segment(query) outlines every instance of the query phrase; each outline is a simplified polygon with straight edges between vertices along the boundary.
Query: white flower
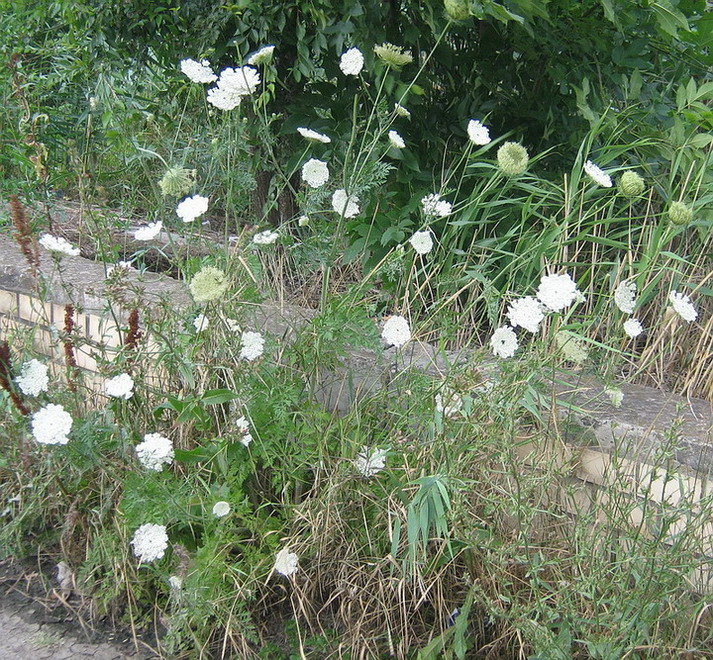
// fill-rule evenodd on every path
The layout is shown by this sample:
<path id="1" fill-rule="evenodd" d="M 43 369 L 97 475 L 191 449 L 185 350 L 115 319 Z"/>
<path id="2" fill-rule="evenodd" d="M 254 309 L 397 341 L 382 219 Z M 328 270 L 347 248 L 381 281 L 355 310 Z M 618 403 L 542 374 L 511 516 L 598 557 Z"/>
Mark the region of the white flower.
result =
<path id="1" fill-rule="evenodd" d="M 489 129 L 477 120 L 470 120 L 468 124 L 467 131 L 470 141 L 477 145 L 483 146 L 488 144 L 492 141 L 489 135 Z"/>
<path id="2" fill-rule="evenodd" d="M 241 327 L 239 322 L 236 319 L 226 318 L 225 321 L 228 328 L 231 332 L 237 333 L 241 331 Z"/>
<path id="3" fill-rule="evenodd" d="M 227 68 L 222 71 L 215 87 L 208 90 L 207 99 L 209 103 L 222 110 L 231 110 L 239 105 L 243 97 L 252 94 L 260 84 L 260 75 L 257 70 L 249 66 L 234 68 Z"/>
<path id="4" fill-rule="evenodd" d="M 268 245 L 274 243 L 279 237 L 279 233 L 275 231 L 265 230 L 254 235 L 252 241 L 254 244 L 261 245 Z"/>
<path id="5" fill-rule="evenodd" d="M 170 465 L 174 457 L 174 450 L 172 441 L 158 433 L 145 434 L 143 442 L 137 445 L 135 449 L 139 462 L 145 467 L 150 470 L 157 471 L 161 471 L 165 465 Z"/>
<path id="6" fill-rule="evenodd" d="M 165 526 L 161 525 L 148 523 L 140 526 L 136 531 L 130 543 L 133 547 L 134 554 L 139 560 L 139 562 L 149 562 L 160 559 L 164 556 L 165 552 L 168 547 L 168 538 Z"/>
<path id="7" fill-rule="evenodd" d="M 213 515 L 219 518 L 227 516 L 230 512 L 231 508 L 229 503 L 225 501 L 219 501 L 214 504 L 212 511 Z"/>
<path id="8" fill-rule="evenodd" d="M 162 221 L 158 221 L 156 222 L 150 223 L 145 227 L 138 229 L 134 234 L 135 240 L 140 241 L 146 241 L 151 240 L 158 236 L 162 229 Z"/>
<path id="9" fill-rule="evenodd" d="M 80 252 L 79 248 L 72 246 L 67 240 L 62 237 L 57 237 L 50 234 L 43 234 L 39 240 L 39 244 L 49 251 L 64 254 L 70 256 L 78 256 Z"/>
<path id="10" fill-rule="evenodd" d="M 42 391 L 47 392 L 49 380 L 48 375 L 48 367 L 34 358 L 22 364 L 20 374 L 16 379 L 17 384 L 24 395 L 31 396 L 38 396 Z"/>
<path id="11" fill-rule="evenodd" d="M 257 66 L 268 63 L 271 61 L 275 49 L 275 45 L 269 45 L 263 47 L 258 50 L 247 59 L 247 64 Z"/>
<path id="12" fill-rule="evenodd" d="M 544 318 L 544 312 L 542 304 L 536 299 L 530 296 L 526 296 L 512 302 L 508 307 L 506 315 L 513 327 L 521 327 L 533 333 L 538 332 L 540 323 Z"/>
<path id="13" fill-rule="evenodd" d="M 463 407 L 463 403 L 462 396 L 448 387 L 444 387 L 442 391 L 436 394 L 435 399 L 435 406 L 437 411 L 446 417 L 451 418 L 460 413 Z"/>
<path id="14" fill-rule="evenodd" d="M 298 226 L 301 227 L 308 226 L 310 221 L 310 220 L 309 216 L 305 215 L 301 215 L 298 219 Z"/>
<path id="15" fill-rule="evenodd" d="M 556 312 L 560 311 L 569 306 L 574 302 L 579 299 L 576 284 L 567 273 L 562 275 L 555 275 L 543 276 L 537 291 L 537 296 L 542 303 L 551 311 Z"/>
<path id="16" fill-rule="evenodd" d="M 290 576 L 297 572 L 299 559 L 297 554 L 290 552 L 287 546 L 277 553 L 273 570 L 285 576 Z"/>
<path id="17" fill-rule="evenodd" d="M 390 130 L 388 133 L 388 137 L 391 144 L 394 148 L 401 149 L 405 148 L 405 142 L 401 136 L 398 132 L 394 130 Z"/>
<path id="18" fill-rule="evenodd" d="M 669 295 L 669 300 L 675 312 L 684 320 L 688 322 L 696 321 L 698 313 L 695 307 L 691 302 L 689 297 L 686 295 L 672 290 Z"/>
<path id="19" fill-rule="evenodd" d="M 238 430 L 242 433 L 249 433 L 249 423 L 245 416 L 241 416 L 235 423 Z"/>
<path id="20" fill-rule="evenodd" d="M 203 60 L 200 62 L 199 62 L 189 58 L 181 60 L 180 65 L 181 70 L 192 82 L 199 83 L 211 83 L 218 79 L 217 77 L 211 68 L 207 60 Z"/>
<path id="21" fill-rule="evenodd" d="M 245 433 L 241 439 L 240 438 L 240 442 L 243 446 L 248 447 L 252 441 L 253 439 L 250 433 Z"/>
<path id="22" fill-rule="evenodd" d="M 115 271 L 128 271 L 133 269 L 132 262 L 130 261 L 120 261 L 115 264 L 107 265 L 107 277 L 111 276 Z"/>
<path id="23" fill-rule="evenodd" d="M 623 328 L 626 334 L 631 338 L 635 338 L 643 332 L 643 327 L 641 323 L 636 319 L 630 318 L 623 324 Z"/>
<path id="24" fill-rule="evenodd" d="M 508 359 L 514 355 L 519 346 L 515 332 L 508 326 L 503 326 L 495 330 L 490 340 L 490 344 L 494 354 L 504 359 Z"/>
<path id="25" fill-rule="evenodd" d="M 422 198 L 421 202 L 424 215 L 428 217 L 445 217 L 451 214 L 452 210 L 452 205 L 447 201 L 441 199 L 439 194 L 433 193 Z"/>
<path id="26" fill-rule="evenodd" d="M 53 404 L 48 404 L 32 415 L 31 427 L 33 435 L 36 441 L 41 444 L 56 445 L 63 445 L 67 444 L 73 421 L 71 416 L 61 405 Z"/>
<path id="27" fill-rule="evenodd" d="M 365 477 L 372 477 L 382 470 L 385 466 L 388 449 L 378 449 L 369 450 L 367 446 L 362 446 L 360 451 L 354 460 L 354 464 L 357 470 Z"/>
<path id="28" fill-rule="evenodd" d="M 624 394 L 622 390 L 616 387 L 608 387 L 604 389 L 604 393 L 608 396 L 610 400 L 612 405 L 617 408 L 620 408 L 622 404 L 624 398 Z"/>
<path id="29" fill-rule="evenodd" d="M 110 379 L 105 382 L 105 392 L 111 397 L 122 398 L 127 400 L 133 396 L 134 381 L 130 375 L 125 372 Z"/>
<path id="30" fill-rule="evenodd" d="M 584 170 L 594 182 L 603 187 L 609 188 L 613 186 L 612 178 L 596 165 L 589 160 L 584 164 Z"/>
<path id="31" fill-rule="evenodd" d="M 305 138 L 309 140 L 324 143 L 326 144 L 331 142 L 331 138 L 325 135 L 308 128 L 302 127 L 298 127 L 296 130 Z"/>
<path id="32" fill-rule="evenodd" d="M 433 249 L 433 240 L 430 230 L 415 232 L 413 236 L 409 240 L 409 242 L 415 251 L 420 255 L 426 255 Z"/>
<path id="33" fill-rule="evenodd" d="M 359 48 L 353 47 L 341 55 L 339 66 L 342 71 L 345 75 L 358 75 L 361 71 L 364 65 L 364 58 Z"/>
<path id="34" fill-rule="evenodd" d="M 208 317 L 202 313 L 200 313 L 193 319 L 193 324 L 196 332 L 201 332 L 207 329 L 210 325 L 210 321 Z"/>
<path id="35" fill-rule="evenodd" d="M 635 280 L 625 280 L 620 282 L 614 292 L 614 302 L 618 309 L 624 313 L 629 314 L 633 313 L 636 303 L 636 298 L 637 286 Z"/>
<path id="36" fill-rule="evenodd" d="M 359 198 L 353 195 L 351 197 L 347 195 L 346 190 L 342 189 L 338 189 L 333 193 L 332 200 L 332 207 L 335 212 L 347 218 L 352 218 L 359 214 L 360 210 L 358 206 Z"/>
<path id="37" fill-rule="evenodd" d="M 168 582 L 172 590 L 180 591 L 183 585 L 183 581 L 181 577 L 173 575 L 169 577 Z"/>
<path id="38" fill-rule="evenodd" d="M 312 158 L 303 165 L 302 172 L 302 178 L 307 184 L 313 188 L 318 188 L 325 184 L 329 178 L 329 170 L 326 162 Z"/>
<path id="39" fill-rule="evenodd" d="M 241 343 L 240 358 L 250 361 L 253 361 L 257 359 L 263 354 L 265 340 L 259 332 L 246 331 L 241 334 Z"/>
<path id="40" fill-rule="evenodd" d="M 397 115 L 403 117 L 408 118 L 412 117 L 410 111 L 406 108 L 398 103 L 394 103 L 394 110 Z"/>
<path id="41" fill-rule="evenodd" d="M 381 336 L 388 344 L 399 348 L 408 342 L 411 338 L 410 328 L 407 320 L 403 316 L 395 315 L 389 318 L 385 323 L 382 330 Z"/>
<path id="42" fill-rule="evenodd" d="M 179 203 L 176 208 L 176 214 L 181 218 L 184 223 L 189 223 L 193 221 L 198 217 L 204 214 L 208 209 L 208 203 L 209 199 L 200 195 L 195 195 L 191 197 L 188 197 Z"/>

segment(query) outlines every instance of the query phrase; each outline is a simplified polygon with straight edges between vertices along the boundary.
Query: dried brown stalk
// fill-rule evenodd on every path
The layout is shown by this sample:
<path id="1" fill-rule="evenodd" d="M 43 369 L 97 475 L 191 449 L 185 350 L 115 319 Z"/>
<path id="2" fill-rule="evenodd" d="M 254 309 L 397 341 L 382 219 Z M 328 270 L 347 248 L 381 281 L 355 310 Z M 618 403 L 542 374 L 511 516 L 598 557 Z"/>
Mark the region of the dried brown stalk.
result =
<path id="1" fill-rule="evenodd" d="M 63 342 L 65 361 L 68 371 L 68 386 L 72 392 L 76 392 L 77 388 L 76 386 L 74 370 L 78 368 L 74 350 L 74 346 L 72 340 L 72 333 L 74 329 L 74 309 L 73 305 L 69 304 L 65 306 L 64 330 L 65 336 Z"/>
<path id="2" fill-rule="evenodd" d="M 24 404 L 13 385 L 12 366 L 9 345 L 7 341 L 0 341 L 0 386 L 7 391 L 14 406 L 22 415 L 29 415 L 30 411 Z"/>
<path id="3" fill-rule="evenodd" d="M 129 350 L 136 350 L 138 343 L 142 336 L 142 332 L 139 328 L 139 312 L 137 308 L 133 308 L 129 315 L 128 322 L 128 331 L 124 343 L 124 347 Z"/>
<path id="4" fill-rule="evenodd" d="M 18 244 L 30 267 L 34 278 L 37 274 L 40 265 L 38 246 L 36 238 L 32 232 L 24 208 L 17 195 L 10 195 L 10 206 L 12 221 L 15 229 L 13 236 Z"/>

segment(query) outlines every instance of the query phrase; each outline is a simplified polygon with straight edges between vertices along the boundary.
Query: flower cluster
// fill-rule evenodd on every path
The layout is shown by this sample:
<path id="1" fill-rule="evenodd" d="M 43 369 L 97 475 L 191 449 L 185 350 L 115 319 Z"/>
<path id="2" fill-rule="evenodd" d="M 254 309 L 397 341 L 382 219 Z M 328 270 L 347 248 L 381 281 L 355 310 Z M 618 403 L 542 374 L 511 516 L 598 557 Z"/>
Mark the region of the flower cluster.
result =
<path id="1" fill-rule="evenodd" d="M 132 377 L 127 373 L 123 373 L 108 379 L 105 383 L 105 391 L 108 396 L 116 398 L 130 399 L 133 395 L 134 381 Z"/>
<path id="2" fill-rule="evenodd" d="M 213 82 L 217 80 L 217 77 L 211 68 L 209 63 L 206 59 L 199 62 L 189 58 L 188 58 L 181 60 L 180 65 L 181 70 L 192 82 L 204 84 Z"/>
<path id="3" fill-rule="evenodd" d="M 496 329 L 490 339 L 490 344 L 494 354 L 504 359 L 508 359 L 514 355 L 519 346 L 516 335 L 512 328 L 508 326 L 503 326 Z"/>
<path id="4" fill-rule="evenodd" d="M 509 306 L 506 315 L 513 327 L 522 327 L 528 331 L 534 333 L 538 331 L 540 322 L 544 319 L 544 309 L 542 304 L 536 299 L 530 296 L 526 296 L 512 302 Z"/>
<path id="5" fill-rule="evenodd" d="M 207 99 L 209 103 L 221 110 L 232 110 L 240 104 L 243 97 L 252 94 L 257 88 L 261 81 L 259 72 L 250 65 L 236 68 L 227 68 L 222 71 L 215 87 L 208 90 Z"/>
<path id="6" fill-rule="evenodd" d="M 401 136 L 398 132 L 394 130 L 390 130 L 388 133 L 388 138 L 390 142 L 391 146 L 397 149 L 402 149 L 406 147 L 405 142 Z"/>
<path id="7" fill-rule="evenodd" d="M 374 52 L 380 60 L 389 67 L 396 70 L 400 69 L 413 61 L 413 57 L 411 53 L 396 45 L 386 42 L 374 47 Z"/>
<path id="8" fill-rule="evenodd" d="M 302 168 L 302 178 L 311 188 L 318 188 L 325 184 L 329 179 L 329 170 L 326 162 L 312 158 L 305 163 Z"/>
<path id="9" fill-rule="evenodd" d="M 643 331 L 643 327 L 639 320 L 632 318 L 623 323 L 623 328 L 626 334 L 631 338 L 635 338 L 640 335 Z"/>
<path id="10" fill-rule="evenodd" d="M 467 132 L 470 140 L 473 144 L 481 146 L 488 145 L 491 141 L 489 133 L 489 129 L 477 120 L 470 120 L 467 128 Z"/>
<path id="11" fill-rule="evenodd" d="M 424 231 L 415 232 L 409 240 L 409 242 L 415 251 L 420 255 L 425 255 L 431 252 L 433 245 L 433 239 L 430 231 L 426 230 Z"/>
<path id="12" fill-rule="evenodd" d="M 350 75 L 357 76 L 361 71 L 364 65 L 364 59 L 363 55 L 359 49 L 354 47 L 341 54 L 339 65 L 342 72 L 346 75 Z"/>
<path id="13" fill-rule="evenodd" d="M 268 45 L 259 49 L 247 58 L 247 64 L 254 66 L 258 66 L 270 63 L 273 57 L 275 46 L 273 45 Z"/>
<path id="14" fill-rule="evenodd" d="M 193 319 L 193 325 L 196 331 L 197 332 L 201 332 L 207 329 L 210 325 L 210 321 L 208 317 L 202 313 L 200 313 Z"/>
<path id="15" fill-rule="evenodd" d="M 403 316 L 395 315 L 389 318 L 385 323 L 382 330 L 382 337 L 388 344 L 399 348 L 407 343 L 411 338 L 411 331 L 407 320 Z"/>
<path id="16" fill-rule="evenodd" d="M 169 196 L 180 197 L 188 193 L 195 182 L 196 170 L 191 170 L 180 167 L 170 167 L 164 174 L 158 184 L 161 191 L 164 196 Z"/>
<path id="17" fill-rule="evenodd" d="M 135 449 L 139 462 L 145 467 L 150 470 L 157 471 L 161 471 L 165 465 L 169 465 L 173 462 L 174 454 L 174 450 L 172 442 L 167 438 L 158 433 L 145 434 L 143 442 L 137 445 Z"/>
<path id="18" fill-rule="evenodd" d="M 636 305 L 636 298 L 637 286 L 635 280 L 624 280 L 617 286 L 614 292 L 614 302 L 618 309 L 624 313 L 628 314 L 632 314 Z"/>
<path id="19" fill-rule="evenodd" d="M 209 199 L 200 195 L 195 195 L 185 199 L 178 204 L 176 210 L 176 214 L 181 218 L 184 223 L 188 223 L 192 222 L 197 218 L 204 214 L 208 209 L 208 203 Z"/>
<path id="20" fill-rule="evenodd" d="M 302 127 L 298 127 L 296 130 L 306 139 L 310 141 L 323 143 L 327 144 L 331 142 L 331 138 L 323 134 L 308 128 Z"/>
<path id="21" fill-rule="evenodd" d="M 143 227 L 135 231 L 134 236 L 135 240 L 140 241 L 147 241 L 152 240 L 158 236 L 162 229 L 162 221 L 158 221 L 156 222 L 150 223 L 145 227 Z"/>
<path id="22" fill-rule="evenodd" d="M 279 233 L 275 231 L 269 230 L 265 230 L 254 235 L 252 241 L 255 245 L 269 245 L 275 242 L 279 237 Z"/>
<path id="23" fill-rule="evenodd" d="M 591 161 L 587 160 L 584 166 L 585 173 L 597 184 L 603 187 L 610 188 L 613 186 L 612 178 Z"/>
<path id="24" fill-rule="evenodd" d="M 160 559 L 164 556 L 165 552 L 168 547 L 168 538 L 166 527 L 162 525 L 148 523 L 140 526 L 136 531 L 130 543 L 133 547 L 134 555 L 138 558 L 140 563 L 149 562 Z"/>
<path id="25" fill-rule="evenodd" d="M 189 289 L 194 299 L 197 303 L 204 303 L 223 297 L 229 286 L 229 281 L 224 272 L 221 270 L 212 266 L 205 266 L 193 276 L 189 284 Z"/>
<path id="26" fill-rule="evenodd" d="M 55 253 L 64 254 L 68 256 L 78 256 L 80 252 L 79 248 L 75 247 L 69 243 L 66 239 L 48 234 L 43 234 L 39 240 L 39 244 L 49 251 Z"/>
<path id="27" fill-rule="evenodd" d="M 229 503 L 225 501 L 219 501 L 214 504 L 212 511 L 213 515 L 219 518 L 227 516 L 230 512 L 231 508 Z"/>
<path id="28" fill-rule="evenodd" d="M 622 195 L 632 198 L 641 195 L 645 188 L 645 183 L 643 178 L 634 170 L 626 170 L 621 176 L 619 180 L 618 187 Z"/>
<path id="29" fill-rule="evenodd" d="M 687 295 L 672 290 L 669 295 L 669 300 L 675 312 L 684 320 L 688 322 L 692 322 L 696 320 L 698 316 L 698 312 Z"/>
<path id="30" fill-rule="evenodd" d="M 283 575 L 288 577 L 297 572 L 299 560 L 297 554 L 290 552 L 288 547 L 285 547 L 277 553 L 273 570 Z"/>
<path id="31" fill-rule="evenodd" d="M 693 212 L 687 205 L 679 201 L 673 201 L 668 208 L 668 216 L 671 223 L 675 225 L 681 226 L 689 224 L 693 217 Z"/>
<path id="32" fill-rule="evenodd" d="M 421 199 L 422 211 L 426 217 L 446 217 L 452 213 L 452 206 L 450 202 L 441 199 L 440 195 L 436 193 L 433 193 L 426 196 Z"/>
<path id="33" fill-rule="evenodd" d="M 73 422 L 71 415 L 60 405 L 56 404 L 47 404 L 33 415 L 31 423 L 32 432 L 35 439 L 39 444 L 58 445 L 64 445 L 68 443 L 68 438 Z"/>
<path id="34" fill-rule="evenodd" d="M 450 388 L 446 386 L 439 392 L 435 395 L 435 407 L 437 412 L 448 418 L 452 418 L 459 414 L 462 411 L 464 403 L 461 395 Z"/>
<path id="35" fill-rule="evenodd" d="M 264 346 L 265 340 L 259 332 L 246 331 L 241 334 L 241 343 L 240 358 L 249 361 L 253 361 L 261 357 L 264 351 Z"/>
<path id="36" fill-rule="evenodd" d="M 334 212 L 346 218 L 353 218 L 361 212 L 358 205 L 359 199 L 357 196 L 353 195 L 349 196 L 345 189 L 338 189 L 333 193 L 332 200 L 332 207 Z"/>
<path id="37" fill-rule="evenodd" d="M 362 446 L 360 451 L 354 460 L 355 467 L 359 473 L 368 478 L 374 476 L 384 468 L 388 449 L 380 449 L 376 448 L 371 450 L 366 446 Z"/>
<path id="38" fill-rule="evenodd" d="M 506 176 L 517 176 L 523 173 L 527 168 L 529 160 L 529 156 L 527 151 L 521 144 L 513 142 L 505 142 L 498 150 L 496 155 L 499 168 Z"/>
<path id="39" fill-rule="evenodd" d="M 253 439 L 250 433 L 250 428 L 248 420 L 242 415 L 236 422 L 236 426 L 238 430 L 242 435 L 240 442 L 243 446 L 248 447 Z"/>
<path id="40" fill-rule="evenodd" d="M 537 297 L 548 310 L 555 312 L 559 312 L 573 304 L 581 296 L 577 289 L 576 284 L 568 274 L 561 275 L 551 275 L 542 277 L 537 293 Z"/>
<path id="41" fill-rule="evenodd" d="M 47 392 L 49 382 L 47 366 L 35 359 L 31 359 L 23 364 L 19 375 L 15 380 L 22 393 L 28 396 L 38 396 L 42 391 Z"/>

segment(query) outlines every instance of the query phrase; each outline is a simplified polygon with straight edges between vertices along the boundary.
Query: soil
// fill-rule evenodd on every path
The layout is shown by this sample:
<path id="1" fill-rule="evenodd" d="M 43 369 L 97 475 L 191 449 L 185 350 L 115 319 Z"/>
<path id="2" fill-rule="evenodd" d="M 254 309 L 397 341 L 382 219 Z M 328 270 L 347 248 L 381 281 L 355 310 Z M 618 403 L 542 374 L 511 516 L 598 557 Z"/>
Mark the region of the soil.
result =
<path id="1" fill-rule="evenodd" d="M 85 658 L 95 660 L 152 660 L 160 657 L 141 639 L 133 639 L 130 632 L 114 629 L 105 621 L 89 621 L 81 615 L 77 597 L 61 593 L 51 585 L 41 571 L 8 559 L 0 562 L 0 658 L 12 658 L 18 660 L 73 660 L 77 658 Z"/>

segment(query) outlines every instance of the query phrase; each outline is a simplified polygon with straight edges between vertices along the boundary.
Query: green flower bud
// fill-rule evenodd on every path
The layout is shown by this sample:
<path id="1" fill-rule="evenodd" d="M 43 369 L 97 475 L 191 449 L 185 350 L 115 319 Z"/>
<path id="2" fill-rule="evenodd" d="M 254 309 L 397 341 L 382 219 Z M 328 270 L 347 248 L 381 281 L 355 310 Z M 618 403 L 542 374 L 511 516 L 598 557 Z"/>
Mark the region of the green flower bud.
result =
<path id="1" fill-rule="evenodd" d="M 529 157 L 527 151 L 521 144 L 513 142 L 506 142 L 497 150 L 497 157 L 498 165 L 502 172 L 509 176 L 516 176 L 522 174 L 527 168 Z"/>
<path id="2" fill-rule="evenodd" d="M 229 282 L 224 272 L 212 266 L 206 266 L 199 271 L 191 280 L 189 286 L 190 291 L 195 301 L 199 303 L 209 302 L 223 296 L 228 288 Z"/>
<path id="3" fill-rule="evenodd" d="M 469 4 L 466 0 L 444 0 L 445 11 L 450 19 L 458 21 L 467 19 L 470 15 Z"/>
<path id="4" fill-rule="evenodd" d="M 168 169 L 158 184 L 164 196 L 182 197 L 190 191 L 194 184 L 195 170 L 190 170 L 178 167 L 173 167 Z"/>
<path id="5" fill-rule="evenodd" d="M 679 201 L 675 201 L 670 204 L 668 211 L 669 221 L 674 224 L 681 226 L 686 225 L 691 222 L 693 214 L 692 210 L 685 204 Z"/>
<path id="6" fill-rule="evenodd" d="M 621 194 L 627 197 L 638 197 L 645 190 L 645 184 L 643 179 L 635 170 L 627 170 L 620 177 L 618 185 Z"/>
<path id="7" fill-rule="evenodd" d="M 413 58 L 412 54 L 400 47 L 385 42 L 382 45 L 373 47 L 375 54 L 389 67 L 396 70 L 400 70 L 403 66 L 412 62 Z"/>

